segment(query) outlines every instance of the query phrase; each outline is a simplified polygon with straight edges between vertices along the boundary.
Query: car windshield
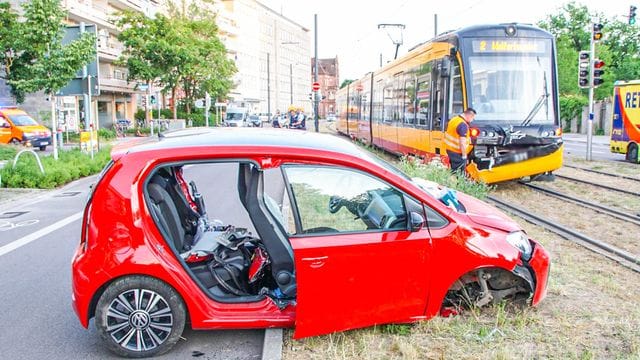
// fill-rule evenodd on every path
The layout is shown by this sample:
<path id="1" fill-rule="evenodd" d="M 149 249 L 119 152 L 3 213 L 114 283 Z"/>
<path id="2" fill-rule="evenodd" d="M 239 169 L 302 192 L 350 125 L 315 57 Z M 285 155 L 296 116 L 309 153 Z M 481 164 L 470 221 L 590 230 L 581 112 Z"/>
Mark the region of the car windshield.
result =
<path id="1" fill-rule="evenodd" d="M 227 113 L 227 120 L 242 120 L 243 118 L 243 113 Z"/>
<path id="2" fill-rule="evenodd" d="M 9 115 L 9 117 L 14 124 L 14 125 L 19 126 L 31 126 L 38 125 L 38 123 L 32 118 L 29 115 L 23 114 L 19 115 Z"/>
<path id="3" fill-rule="evenodd" d="M 551 40 L 543 39 L 521 39 L 510 43 L 493 40 L 472 40 L 472 46 L 474 55 L 469 57 L 469 63 L 470 71 L 469 78 L 472 107 L 477 110 L 476 122 L 488 121 L 499 122 L 509 125 L 544 124 L 554 124 L 555 114 L 551 93 L 553 91 L 552 82 Z"/>

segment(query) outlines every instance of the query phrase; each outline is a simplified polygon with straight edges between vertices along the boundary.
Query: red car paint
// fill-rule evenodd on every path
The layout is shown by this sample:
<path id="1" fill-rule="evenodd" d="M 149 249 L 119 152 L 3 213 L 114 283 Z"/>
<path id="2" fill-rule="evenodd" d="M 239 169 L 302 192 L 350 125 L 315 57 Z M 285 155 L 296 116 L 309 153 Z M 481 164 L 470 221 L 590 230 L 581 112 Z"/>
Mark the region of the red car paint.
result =
<path id="1" fill-rule="evenodd" d="M 510 271 L 523 264 L 519 251 L 504 240 L 507 232 L 521 229 L 518 225 L 496 209 L 461 193 L 460 200 L 468 210 L 468 214 L 457 213 L 435 199 L 409 180 L 369 160 L 371 156 L 346 141 L 322 135 L 281 130 L 219 129 L 176 140 L 148 142 L 130 149 L 120 148 L 114 155 L 114 163 L 95 187 L 83 225 L 86 231 L 73 259 L 73 307 L 82 325 L 87 327 L 98 298 L 113 280 L 133 274 L 150 276 L 161 280 L 176 290 L 185 303 L 193 329 L 220 329 L 282 327 L 296 327 L 294 336 L 298 338 L 393 322 L 408 322 L 430 318 L 439 314 L 447 290 L 463 275 L 477 269 L 495 267 Z M 144 182 L 156 166 L 173 162 L 217 159 L 249 159 L 265 168 L 294 163 L 339 166 L 358 170 L 379 178 L 434 210 L 450 222 L 441 229 L 423 229 L 413 232 L 406 230 L 314 236 L 291 236 L 289 240 L 293 249 L 298 290 L 296 301 L 281 310 L 269 297 L 254 303 L 221 303 L 208 296 L 187 273 L 163 238 L 148 209 L 144 195 Z M 528 265 L 534 272 L 535 286 L 532 304 L 536 305 L 545 297 L 550 257 L 540 244 L 533 242 L 534 252 Z"/>

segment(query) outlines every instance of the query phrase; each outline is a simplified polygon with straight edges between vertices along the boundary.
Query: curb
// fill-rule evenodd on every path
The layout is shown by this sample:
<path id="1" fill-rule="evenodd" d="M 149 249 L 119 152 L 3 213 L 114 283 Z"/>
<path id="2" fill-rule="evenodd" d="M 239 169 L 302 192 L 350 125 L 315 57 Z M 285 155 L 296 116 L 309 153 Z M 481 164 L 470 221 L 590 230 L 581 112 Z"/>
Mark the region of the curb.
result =
<path id="1" fill-rule="evenodd" d="M 265 331 L 262 355 L 261 360 L 282 360 L 283 335 L 283 330 L 280 328 L 266 328 Z"/>

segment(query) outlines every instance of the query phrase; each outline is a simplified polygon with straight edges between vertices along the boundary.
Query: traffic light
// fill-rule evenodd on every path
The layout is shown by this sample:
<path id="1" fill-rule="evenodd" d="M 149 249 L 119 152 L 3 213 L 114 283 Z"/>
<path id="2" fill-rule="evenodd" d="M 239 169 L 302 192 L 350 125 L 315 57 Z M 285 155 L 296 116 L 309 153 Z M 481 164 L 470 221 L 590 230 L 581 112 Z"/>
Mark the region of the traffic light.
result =
<path id="1" fill-rule="evenodd" d="M 603 25 L 599 23 L 595 23 L 594 25 L 593 23 L 593 39 L 594 41 L 598 41 L 601 40 L 603 35 L 602 32 Z"/>
<path id="2" fill-rule="evenodd" d="M 313 100 L 313 94 L 315 93 L 309 93 L 308 95 L 308 99 L 311 100 Z"/>
<path id="3" fill-rule="evenodd" d="M 595 88 L 600 85 L 605 81 L 601 78 L 605 72 L 603 68 L 605 64 L 602 60 L 598 59 L 594 59 L 593 64 L 594 73 L 593 74 L 593 84 Z"/>
<path id="4" fill-rule="evenodd" d="M 157 100 L 155 95 L 151 95 L 150 98 L 150 104 L 154 105 L 155 103 L 156 105 Z"/>
<path id="5" fill-rule="evenodd" d="M 581 51 L 579 54 L 579 59 L 578 76 L 579 84 L 580 88 L 589 88 L 589 82 L 590 60 L 590 51 Z"/>
<path id="6" fill-rule="evenodd" d="M 635 21 L 637 7 L 632 5 L 631 5 L 629 10 L 628 23 L 630 25 L 634 25 L 636 21 L 636 19 Z"/>

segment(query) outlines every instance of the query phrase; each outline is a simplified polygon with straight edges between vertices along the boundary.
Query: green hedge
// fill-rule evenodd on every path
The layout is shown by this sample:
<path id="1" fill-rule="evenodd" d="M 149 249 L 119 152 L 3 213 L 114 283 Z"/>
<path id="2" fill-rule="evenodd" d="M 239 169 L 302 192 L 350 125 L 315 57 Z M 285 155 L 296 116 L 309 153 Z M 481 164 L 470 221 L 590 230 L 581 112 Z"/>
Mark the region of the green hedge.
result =
<path id="1" fill-rule="evenodd" d="M 7 145 L 1 144 L 0 147 L 0 160 L 12 160 L 15 156 L 17 152 L 17 150 L 15 146 L 11 145 Z"/>
<path id="2" fill-rule="evenodd" d="M 14 170 L 11 164 L 6 164 L 4 168 L 0 170 L 1 182 L 1 187 L 16 188 L 34 188 L 51 189 L 70 182 L 74 180 L 100 172 L 110 159 L 110 147 L 105 147 L 95 154 L 92 160 L 90 154 L 86 154 L 77 149 L 66 151 L 60 151 L 58 161 L 54 160 L 53 156 L 40 156 L 41 161 L 45 171 L 44 176 L 40 171 L 35 158 L 31 155 L 25 154 L 21 156 Z"/>
<path id="3" fill-rule="evenodd" d="M 420 161 L 405 157 L 401 161 L 399 165 L 401 170 L 411 177 L 417 177 L 436 182 L 447 187 L 454 189 L 481 199 L 485 198 L 493 188 L 484 183 L 475 181 L 463 175 L 456 174 L 452 174 L 450 170 L 440 165 L 424 164 Z"/>

